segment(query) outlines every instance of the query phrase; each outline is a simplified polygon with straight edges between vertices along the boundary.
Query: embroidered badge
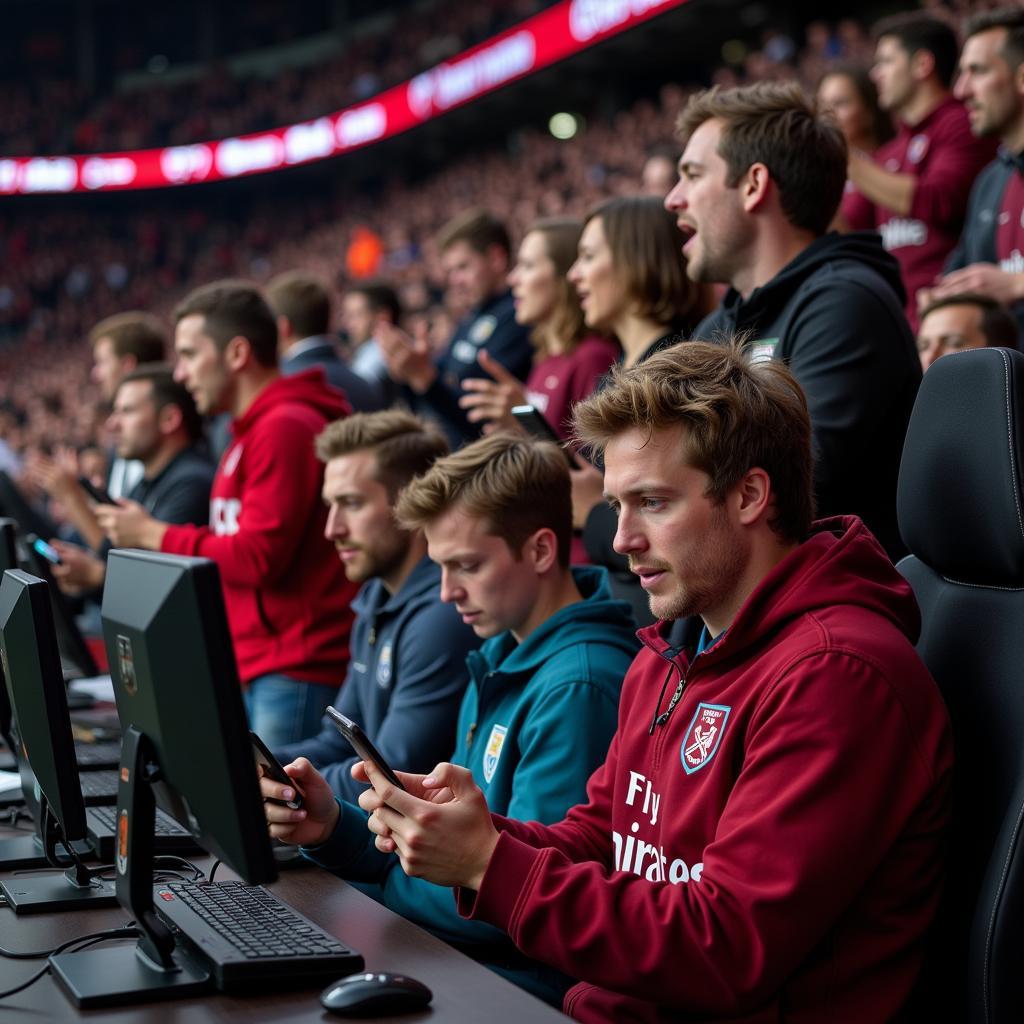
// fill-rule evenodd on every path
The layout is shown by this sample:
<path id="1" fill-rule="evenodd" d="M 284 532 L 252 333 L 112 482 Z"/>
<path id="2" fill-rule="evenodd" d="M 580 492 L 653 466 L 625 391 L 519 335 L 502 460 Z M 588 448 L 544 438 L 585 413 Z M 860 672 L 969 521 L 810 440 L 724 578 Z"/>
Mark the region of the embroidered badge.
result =
<path id="1" fill-rule="evenodd" d="M 390 640 L 382 647 L 377 664 L 376 677 L 378 684 L 383 688 L 388 687 L 391 681 L 392 673 L 392 643 Z"/>
<path id="2" fill-rule="evenodd" d="M 497 321 L 495 317 L 490 315 L 486 315 L 478 318 L 472 325 L 469 331 L 469 338 L 475 345 L 480 345 L 489 339 L 493 333 L 497 325 Z"/>
<path id="3" fill-rule="evenodd" d="M 693 718 L 684 735 L 681 747 L 681 762 L 687 774 L 692 774 L 702 768 L 712 759 L 720 744 L 731 709 L 727 706 L 708 704 L 702 702 L 698 706 Z"/>
<path id="4" fill-rule="evenodd" d="M 911 138 L 908 145 L 907 152 L 907 158 L 911 163 L 916 164 L 922 160 L 926 153 L 929 147 L 929 137 L 923 134 L 918 134 Z"/>
<path id="5" fill-rule="evenodd" d="M 490 734 L 485 751 L 483 761 L 483 772 L 485 781 L 489 784 L 494 775 L 503 747 L 507 732 L 507 727 L 500 725 L 494 725 Z"/>

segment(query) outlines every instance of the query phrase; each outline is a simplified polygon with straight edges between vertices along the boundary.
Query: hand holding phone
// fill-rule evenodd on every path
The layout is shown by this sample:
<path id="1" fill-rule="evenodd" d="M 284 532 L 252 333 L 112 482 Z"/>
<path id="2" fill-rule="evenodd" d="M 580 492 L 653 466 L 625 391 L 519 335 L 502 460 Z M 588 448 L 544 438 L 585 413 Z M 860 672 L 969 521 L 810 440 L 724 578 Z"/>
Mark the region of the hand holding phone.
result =
<path id="1" fill-rule="evenodd" d="M 280 763 L 255 732 L 250 731 L 254 757 L 258 772 L 276 782 L 289 787 L 295 791 L 296 795 L 294 799 L 289 801 L 273 800 L 272 802 L 284 805 L 294 810 L 302 807 L 302 794 L 295 782 L 288 776 Z"/>
<path id="2" fill-rule="evenodd" d="M 365 734 L 358 724 L 340 713 L 333 706 L 328 706 L 326 712 L 343 737 L 347 740 L 362 760 L 373 763 L 392 785 L 402 790 L 406 788 Z"/>
<path id="3" fill-rule="evenodd" d="M 102 504 L 116 504 L 113 498 L 103 489 L 98 487 L 86 476 L 80 475 L 77 482 L 93 501 Z"/>
<path id="4" fill-rule="evenodd" d="M 32 541 L 32 546 L 35 551 L 44 558 L 53 564 L 58 565 L 63 564 L 60 555 L 54 547 L 41 538 L 35 537 Z"/>

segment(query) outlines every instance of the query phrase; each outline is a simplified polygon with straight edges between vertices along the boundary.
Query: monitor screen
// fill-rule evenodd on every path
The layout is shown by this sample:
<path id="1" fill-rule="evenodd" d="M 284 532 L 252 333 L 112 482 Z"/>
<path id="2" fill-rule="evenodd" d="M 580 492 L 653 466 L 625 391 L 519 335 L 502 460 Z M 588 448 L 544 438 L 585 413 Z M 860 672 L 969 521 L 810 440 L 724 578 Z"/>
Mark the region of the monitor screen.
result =
<path id="1" fill-rule="evenodd" d="M 69 842 L 86 838 L 86 816 L 80 786 L 65 688 L 55 641 L 52 611 L 46 582 L 16 569 L 5 571 L 0 586 L 0 655 L 8 698 L 17 725 L 16 750 L 27 801 L 34 806 L 39 793 L 43 796 Z"/>
<path id="2" fill-rule="evenodd" d="M 5 518 L 0 518 L 0 580 L 3 572 L 18 568 L 16 544 L 17 526 L 13 520 Z M 13 748 L 11 729 L 12 720 L 10 703 L 5 682 L 0 679 L 0 737 Z"/>
<path id="3" fill-rule="evenodd" d="M 275 879 L 276 871 L 262 803 L 217 567 L 210 560 L 130 550 L 114 550 L 109 555 L 102 613 L 106 646 L 122 730 L 136 729 L 150 740 L 159 764 L 161 780 L 152 785 L 157 804 L 191 830 L 197 841 L 252 885 Z"/>

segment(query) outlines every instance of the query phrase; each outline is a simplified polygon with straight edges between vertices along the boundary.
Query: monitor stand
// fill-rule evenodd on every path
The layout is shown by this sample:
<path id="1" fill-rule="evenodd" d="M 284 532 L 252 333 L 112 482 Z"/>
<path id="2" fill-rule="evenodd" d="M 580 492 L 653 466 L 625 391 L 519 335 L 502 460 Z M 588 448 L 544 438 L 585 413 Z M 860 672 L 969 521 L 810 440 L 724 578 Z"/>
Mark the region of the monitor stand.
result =
<path id="1" fill-rule="evenodd" d="M 17 915 L 66 910 L 92 908 L 115 905 L 117 901 L 113 884 L 98 878 L 98 870 L 88 868 L 73 847 L 64 840 L 62 828 L 43 797 L 40 801 L 42 847 L 45 863 L 61 874 L 25 875 L 0 882 L 0 892 Z M 62 860 L 57 851 L 58 844 L 62 846 L 67 856 Z"/>
<path id="2" fill-rule="evenodd" d="M 0 871 L 5 872 L 50 866 L 43 843 L 38 834 L 34 834 L 0 840 Z M 95 853 L 88 841 L 76 841 L 70 845 L 78 855 L 85 859 L 95 858 Z M 72 858 L 57 851 L 56 856 L 59 867 L 68 868 L 73 862 Z"/>
<path id="3" fill-rule="evenodd" d="M 160 781 L 161 772 L 156 753 L 147 736 L 132 725 L 124 734 L 118 800 L 118 821 L 124 823 L 117 836 L 115 854 L 117 900 L 135 921 L 141 933 L 137 945 L 96 948 L 53 955 L 48 959 L 54 977 L 77 1008 L 86 1009 L 126 1005 L 185 997 L 214 988 L 210 972 L 200 957 L 176 944 L 169 928 L 157 917 L 153 904 L 153 858 L 155 805 L 151 784 Z"/>

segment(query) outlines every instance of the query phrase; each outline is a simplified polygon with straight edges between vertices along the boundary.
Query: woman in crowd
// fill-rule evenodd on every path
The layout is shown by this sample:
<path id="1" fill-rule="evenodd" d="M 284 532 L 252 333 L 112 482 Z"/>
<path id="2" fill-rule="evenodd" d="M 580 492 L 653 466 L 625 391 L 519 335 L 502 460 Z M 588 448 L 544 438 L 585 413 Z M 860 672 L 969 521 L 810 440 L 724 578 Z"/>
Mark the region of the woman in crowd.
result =
<path id="1" fill-rule="evenodd" d="M 819 111 L 831 113 L 851 150 L 858 150 L 871 154 L 894 136 L 894 130 L 891 118 L 879 105 L 876 87 L 865 69 L 850 65 L 840 65 L 832 68 L 821 77 L 816 93 L 816 103 Z"/>
<path id="2" fill-rule="evenodd" d="M 566 276 L 575 259 L 583 224 L 572 218 L 544 218 L 531 225 L 523 239 L 508 280 L 513 293 L 517 323 L 533 326 L 534 365 L 525 385 L 481 350 L 478 361 L 493 379 L 468 379 L 462 384 L 466 393 L 459 401 L 471 422 L 484 422 L 484 432 L 517 426 L 510 410 L 517 405 L 530 404 L 542 414 L 560 438 L 569 438 L 573 404 L 587 397 L 621 352 L 616 341 L 587 329 L 577 292 Z"/>
<path id="3" fill-rule="evenodd" d="M 578 256 L 568 275 L 580 298 L 587 327 L 614 335 L 622 346 L 621 362 L 628 369 L 666 346 L 689 338 L 694 327 L 713 305 L 712 291 L 688 280 L 681 250 L 685 240 L 673 217 L 655 197 L 628 196 L 608 199 L 590 210 L 580 241 Z M 610 569 L 615 595 L 630 601 L 640 624 L 651 621 L 646 598 L 625 559 L 612 550 L 617 518 L 603 498 L 603 475 L 599 468 L 587 464 L 572 473 L 574 525 L 582 531 L 589 560 Z"/>

